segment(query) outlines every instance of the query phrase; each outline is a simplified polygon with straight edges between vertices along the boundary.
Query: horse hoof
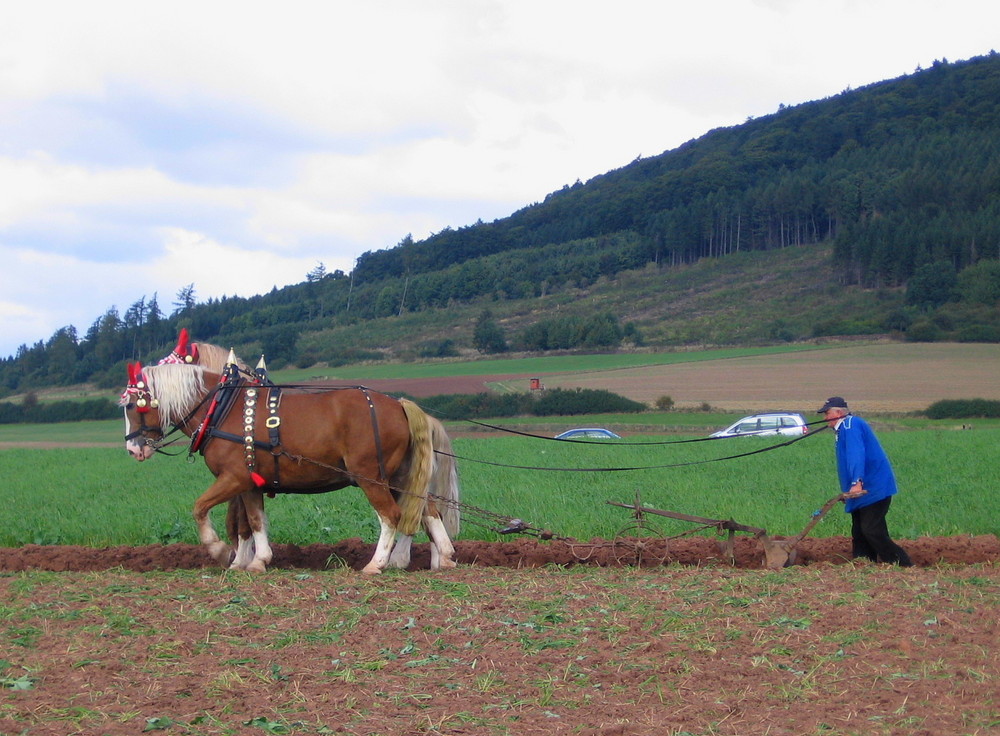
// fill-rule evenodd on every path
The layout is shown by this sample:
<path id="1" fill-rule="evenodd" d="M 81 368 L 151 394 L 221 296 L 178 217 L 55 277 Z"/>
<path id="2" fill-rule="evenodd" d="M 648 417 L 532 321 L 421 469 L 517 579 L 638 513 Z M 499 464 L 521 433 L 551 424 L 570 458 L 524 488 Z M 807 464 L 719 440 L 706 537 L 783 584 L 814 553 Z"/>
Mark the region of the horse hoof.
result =
<path id="1" fill-rule="evenodd" d="M 382 569 L 375 566 L 369 565 L 362 569 L 362 573 L 368 575 L 378 575 L 382 573 Z"/>
<path id="2" fill-rule="evenodd" d="M 255 573 L 262 573 L 266 572 L 266 565 L 263 561 L 259 560 L 254 560 L 245 568 L 248 572 Z"/>
<path id="3" fill-rule="evenodd" d="M 451 559 L 445 559 L 440 562 L 439 569 L 452 569 L 457 567 L 457 562 Z"/>
<path id="4" fill-rule="evenodd" d="M 231 551 L 228 545 L 222 542 L 217 542 L 208 544 L 208 552 L 213 559 L 222 566 L 225 567 L 229 566 L 231 555 Z"/>

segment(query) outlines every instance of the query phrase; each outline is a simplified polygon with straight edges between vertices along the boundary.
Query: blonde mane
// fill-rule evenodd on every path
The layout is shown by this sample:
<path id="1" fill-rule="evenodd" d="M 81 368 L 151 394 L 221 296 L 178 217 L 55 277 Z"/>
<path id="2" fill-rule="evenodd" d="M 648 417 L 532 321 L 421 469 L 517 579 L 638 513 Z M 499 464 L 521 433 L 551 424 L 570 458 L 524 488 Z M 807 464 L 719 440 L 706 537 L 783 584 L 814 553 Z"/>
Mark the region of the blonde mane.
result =
<path id="1" fill-rule="evenodd" d="M 196 345 L 199 353 L 198 360 L 198 364 L 203 366 L 212 372 L 221 373 L 228 361 L 230 351 L 217 345 L 208 343 L 198 342 Z M 247 365 L 237 356 L 237 365 L 242 369 L 247 369 Z"/>
<path id="2" fill-rule="evenodd" d="M 180 364 L 165 364 L 142 368 L 150 394 L 157 402 L 162 425 L 172 425 L 182 420 L 207 393 L 204 377 L 206 371 L 205 367 Z"/>

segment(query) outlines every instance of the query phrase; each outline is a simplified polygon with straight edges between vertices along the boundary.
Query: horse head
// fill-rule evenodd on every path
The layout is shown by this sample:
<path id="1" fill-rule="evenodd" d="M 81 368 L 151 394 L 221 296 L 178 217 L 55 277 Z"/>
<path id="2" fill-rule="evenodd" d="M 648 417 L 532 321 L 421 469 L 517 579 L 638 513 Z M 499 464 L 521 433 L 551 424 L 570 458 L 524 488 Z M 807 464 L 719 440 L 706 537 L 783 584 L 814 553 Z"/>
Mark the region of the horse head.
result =
<path id="1" fill-rule="evenodd" d="M 157 440 L 162 438 L 163 433 L 159 425 L 159 402 L 153 396 L 143 372 L 141 363 L 128 363 L 128 382 L 121 396 L 120 404 L 124 410 L 126 429 L 125 439 L 127 452 L 138 461 L 149 459 L 155 451 Z"/>
<path id="2" fill-rule="evenodd" d="M 175 425 L 183 431 L 189 430 L 188 423 L 196 420 L 194 414 L 207 397 L 206 380 L 217 386 L 219 376 L 205 371 L 201 366 L 182 364 L 164 364 L 144 368 L 139 364 L 131 364 L 129 368 L 129 382 L 122 395 L 121 404 L 125 410 L 126 428 L 126 449 L 138 460 L 148 459 L 155 451 L 164 434 L 162 427 Z"/>

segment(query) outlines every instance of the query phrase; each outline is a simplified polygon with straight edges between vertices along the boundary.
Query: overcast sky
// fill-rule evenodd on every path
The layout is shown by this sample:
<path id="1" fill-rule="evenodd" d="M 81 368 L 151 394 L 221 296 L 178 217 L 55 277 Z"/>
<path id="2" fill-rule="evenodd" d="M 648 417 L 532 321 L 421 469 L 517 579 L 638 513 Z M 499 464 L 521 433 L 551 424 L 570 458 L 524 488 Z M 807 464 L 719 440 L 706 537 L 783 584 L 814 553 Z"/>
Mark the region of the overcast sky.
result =
<path id="1" fill-rule="evenodd" d="M 1000 46 L 1000 4 L 995 0 L 600 0 L 394 0 L 168 2 L 5 2 L 0 33 L 0 358 L 73 324 L 81 335 L 113 305 L 123 314 L 137 300 L 154 296 L 168 315 L 181 288 L 194 283 L 195 299 L 257 294 L 302 281 L 317 264 L 349 272 L 360 253 L 394 246 L 409 233 L 418 240 L 442 229 L 501 218 L 573 182 L 661 153 L 716 128 L 930 66 L 935 59 L 963 60 Z"/>

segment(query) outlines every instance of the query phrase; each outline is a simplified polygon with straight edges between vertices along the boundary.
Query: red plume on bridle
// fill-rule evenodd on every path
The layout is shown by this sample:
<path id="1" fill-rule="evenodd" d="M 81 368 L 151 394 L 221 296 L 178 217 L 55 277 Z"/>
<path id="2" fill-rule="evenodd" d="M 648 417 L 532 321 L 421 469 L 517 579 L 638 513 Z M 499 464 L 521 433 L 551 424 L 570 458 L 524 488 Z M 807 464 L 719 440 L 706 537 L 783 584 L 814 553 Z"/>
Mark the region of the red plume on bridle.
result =
<path id="1" fill-rule="evenodd" d="M 189 342 L 189 334 L 187 328 L 182 328 L 180 331 L 177 344 L 173 351 L 166 357 L 161 360 L 159 364 L 170 363 L 175 363 L 192 364 L 196 362 L 199 356 L 197 344 Z"/>
<path id="2" fill-rule="evenodd" d="M 130 388 L 137 387 L 137 385 L 141 371 L 141 363 L 138 362 L 134 363 L 130 362 L 127 364 L 128 376 L 128 382 L 127 387 Z"/>
<path id="3" fill-rule="evenodd" d="M 142 367 L 141 362 L 131 363 L 127 363 L 128 377 L 128 383 L 123 396 L 134 395 L 137 411 L 141 413 L 145 413 L 158 404 L 151 396 L 142 374 Z"/>
<path id="4" fill-rule="evenodd" d="M 198 350 L 197 345 L 193 343 L 189 343 L 189 334 L 187 328 L 182 328 L 179 335 L 178 343 L 174 351 L 185 363 L 192 363 L 196 361 L 198 357 Z"/>

